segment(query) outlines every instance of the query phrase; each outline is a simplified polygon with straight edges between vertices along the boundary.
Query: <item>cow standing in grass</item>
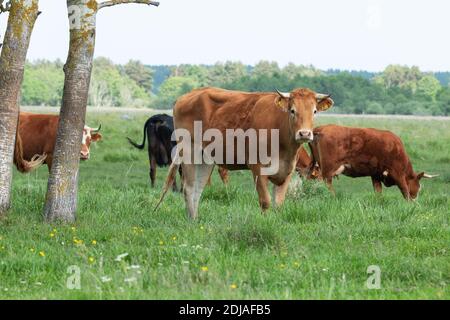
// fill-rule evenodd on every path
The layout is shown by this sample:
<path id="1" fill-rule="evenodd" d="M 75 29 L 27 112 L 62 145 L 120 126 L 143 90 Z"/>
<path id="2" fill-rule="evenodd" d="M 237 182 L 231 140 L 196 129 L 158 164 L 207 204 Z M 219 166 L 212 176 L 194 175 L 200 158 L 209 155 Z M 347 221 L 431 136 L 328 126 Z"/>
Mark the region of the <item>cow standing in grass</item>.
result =
<path id="1" fill-rule="evenodd" d="M 266 174 L 266 165 L 258 160 L 255 164 L 248 160 L 253 156 L 250 151 L 253 147 L 259 153 L 259 142 L 252 145 L 246 143 L 245 150 L 233 150 L 234 157 L 245 157 L 245 164 L 233 163 L 218 164 L 229 170 L 251 170 L 253 175 L 259 197 L 259 202 L 262 210 L 267 210 L 270 206 L 271 199 L 268 186 L 271 181 L 274 185 L 275 201 L 278 206 L 283 202 L 291 177 L 296 165 L 297 153 L 302 144 L 313 140 L 313 122 L 314 116 L 317 112 L 324 111 L 332 107 L 333 102 L 328 95 L 318 94 L 308 89 L 298 89 L 288 93 L 250 93 L 226 90 L 215 88 L 203 88 L 191 92 L 179 98 L 174 108 L 174 115 L 175 129 L 190 133 L 191 137 L 195 136 L 195 123 L 200 122 L 205 130 L 210 129 L 218 130 L 222 135 L 224 142 L 223 157 L 227 158 L 227 133 L 227 129 L 247 131 L 277 131 L 279 135 L 279 141 L 272 141 L 271 137 L 266 140 L 268 150 L 272 150 L 272 145 L 279 143 L 279 157 L 270 160 L 278 162 L 278 170 L 272 174 Z M 197 218 L 200 196 L 215 164 L 206 163 L 196 164 L 190 164 L 185 161 L 181 165 L 183 173 L 185 202 L 189 216 L 193 219 Z M 161 202 L 175 175 L 180 163 L 174 162 L 171 166 Z M 203 142 L 203 148 L 207 147 L 209 142 Z M 197 148 L 192 140 L 192 149 Z"/>
<path id="2" fill-rule="evenodd" d="M 342 174 L 351 177 L 371 177 L 374 189 L 378 193 L 382 193 L 382 183 L 387 187 L 397 185 L 406 200 L 412 200 L 417 198 L 421 187 L 420 182 L 422 178 L 432 178 L 433 176 L 427 174 L 414 172 L 411 162 L 400 138 L 391 132 L 368 128 L 356 128 L 330 125 L 314 128 L 314 141 L 310 143 L 314 164 L 318 165 L 321 173 L 330 190 L 334 193 L 332 185 L 332 178 Z"/>
<path id="3" fill-rule="evenodd" d="M 47 164 L 49 172 L 51 170 L 58 126 L 59 119 L 59 115 L 39 114 L 21 112 L 19 115 L 18 138 L 16 142 L 15 150 L 14 163 L 19 171 L 25 173 L 35 169 L 36 165 L 31 166 L 26 163 L 30 161 L 33 165 L 36 161 Z M 88 160 L 90 157 L 90 147 L 92 142 L 96 142 L 101 140 L 102 136 L 99 132 L 101 128 L 95 129 L 85 126 L 83 132 L 83 137 L 81 142 L 80 160 Z M 38 158 L 36 155 L 42 155 Z"/>
<path id="4" fill-rule="evenodd" d="M 157 167 L 162 167 L 170 165 L 172 161 L 172 150 L 177 144 L 171 140 L 172 134 L 174 130 L 173 119 L 171 116 L 164 114 L 158 114 L 149 118 L 144 125 L 143 140 L 142 144 L 138 144 L 129 138 L 127 138 L 130 144 L 141 150 L 145 149 L 146 139 L 148 139 L 149 175 L 152 189 L 155 185 L 156 177 L 156 171 Z M 176 181 L 174 180 L 173 188 L 175 192 L 177 189 Z"/>

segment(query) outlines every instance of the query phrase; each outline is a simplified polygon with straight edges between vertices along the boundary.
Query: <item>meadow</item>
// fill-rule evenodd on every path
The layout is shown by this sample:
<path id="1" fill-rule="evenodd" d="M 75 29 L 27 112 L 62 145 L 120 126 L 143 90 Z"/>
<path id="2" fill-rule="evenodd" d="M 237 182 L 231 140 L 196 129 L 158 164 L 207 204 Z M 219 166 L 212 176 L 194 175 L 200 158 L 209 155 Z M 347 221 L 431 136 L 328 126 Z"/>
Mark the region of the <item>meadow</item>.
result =
<path id="1" fill-rule="evenodd" d="M 102 123 L 104 140 L 91 147 L 91 159 L 80 165 L 79 209 L 76 223 L 72 225 L 48 225 L 43 222 L 42 211 L 48 176 L 47 168 L 43 167 L 29 175 L 14 174 L 13 189 L 13 208 L 6 219 L 0 221 L 0 299 L 53 299 L 409 299 L 450 299 L 450 121 L 346 118 L 319 116 L 316 122 L 389 129 L 401 136 L 416 170 L 441 175 L 436 179 L 424 181 L 418 202 L 405 202 L 397 188 L 384 189 L 383 195 L 375 195 L 369 178 L 353 179 L 342 177 L 335 181 L 336 197 L 332 197 L 323 183 L 305 182 L 291 194 L 283 207 L 261 214 L 250 171 L 231 172 L 229 186 L 223 185 L 215 171 L 211 186 L 204 192 L 198 221 L 191 221 L 186 217 L 182 195 L 171 192 L 158 211 L 152 214 L 168 169 L 159 169 L 156 189 L 150 189 L 147 152 L 134 149 L 126 142 L 126 135 L 141 142 L 143 125 L 150 112 L 121 112 L 88 114 L 88 123 L 92 126 Z M 366 285 L 368 267 L 375 265 L 381 269 L 381 288 L 369 290 Z M 79 289 L 66 285 L 72 282 L 78 271 L 81 279 Z"/>

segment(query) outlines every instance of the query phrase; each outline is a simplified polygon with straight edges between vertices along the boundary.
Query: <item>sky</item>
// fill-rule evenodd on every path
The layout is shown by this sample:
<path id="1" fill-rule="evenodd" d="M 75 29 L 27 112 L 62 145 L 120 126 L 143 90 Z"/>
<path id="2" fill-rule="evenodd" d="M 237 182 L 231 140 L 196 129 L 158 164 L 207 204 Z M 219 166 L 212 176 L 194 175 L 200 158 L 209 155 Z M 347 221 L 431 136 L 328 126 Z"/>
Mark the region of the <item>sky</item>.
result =
<path id="1" fill-rule="evenodd" d="M 382 71 L 388 64 L 417 65 L 424 71 L 450 71 L 450 0 L 309 0 L 160 0 L 161 4 L 159 8 L 136 4 L 119 5 L 101 10 L 97 15 L 97 39 L 95 55 L 107 57 L 117 63 L 125 63 L 131 59 L 136 59 L 150 65 L 191 63 L 196 64 L 212 64 L 218 61 L 238 61 L 252 65 L 261 60 L 277 61 L 282 67 L 290 62 L 298 64 L 311 64 L 321 69 L 336 68 L 350 70 Z M 45 59 L 66 59 L 68 48 L 68 25 L 66 0 L 40 0 L 41 15 L 36 24 L 28 55 L 28 60 Z M 0 19 L 0 33 L 2 37 L 6 27 L 7 15 L 1 14 Z"/>

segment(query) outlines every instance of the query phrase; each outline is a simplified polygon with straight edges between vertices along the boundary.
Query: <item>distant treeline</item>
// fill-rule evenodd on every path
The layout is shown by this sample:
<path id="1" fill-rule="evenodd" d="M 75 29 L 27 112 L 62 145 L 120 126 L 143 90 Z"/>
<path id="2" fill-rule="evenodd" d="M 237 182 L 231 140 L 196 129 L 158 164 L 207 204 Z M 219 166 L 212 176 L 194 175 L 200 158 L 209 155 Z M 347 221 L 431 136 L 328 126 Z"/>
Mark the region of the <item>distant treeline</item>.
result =
<path id="1" fill-rule="evenodd" d="M 318 92 L 331 93 L 336 103 L 334 112 L 343 113 L 439 115 L 450 115 L 450 72 L 427 73 L 421 72 L 418 68 L 395 65 L 388 66 L 381 74 L 364 71 L 320 70 L 311 66 L 289 64 L 281 69 L 275 62 L 262 61 L 254 66 L 248 66 L 238 62 L 228 62 L 211 65 L 147 66 L 137 61 L 131 61 L 124 65 L 118 65 L 105 58 L 97 58 L 94 63 L 89 100 L 89 105 L 97 107 L 107 106 L 128 107 L 149 107 L 157 109 L 170 109 L 179 96 L 195 88 L 207 86 L 215 86 L 230 89 L 246 91 L 273 91 L 277 89 L 285 91 L 300 87 L 308 87 Z M 63 87 L 63 66 L 61 62 L 37 61 L 26 65 L 22 94 L 22 105 L 42 105 L 55 106 L 60 105 Z"/>

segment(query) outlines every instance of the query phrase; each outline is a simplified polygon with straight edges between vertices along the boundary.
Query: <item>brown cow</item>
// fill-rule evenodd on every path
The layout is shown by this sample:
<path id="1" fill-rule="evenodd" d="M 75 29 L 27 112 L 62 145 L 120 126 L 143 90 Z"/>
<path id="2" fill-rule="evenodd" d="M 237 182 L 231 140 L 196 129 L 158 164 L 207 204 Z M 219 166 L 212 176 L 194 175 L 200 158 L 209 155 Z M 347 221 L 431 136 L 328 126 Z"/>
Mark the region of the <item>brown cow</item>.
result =
<path id="1" fill-rule="evenodd" d="M 219 162 L 220 166 L 230 170 L 248 170 L 252 171 L 262 210 L 269 209 L 271 200 L 268 185 L 269 181 L 275 185 L 275 202 L 278 206 L 283 202 L 293 172 L 296 164 L 297 152 L 301 145 L 313 139 L 313 120 L 315 113 L 329 109 L 334 104 L 329 95 L 318 94 L 308 89 L 298 89 L 288 93 L 251 93 L 231 91 L 215 88 L 203 88 L 191 92 L 179 98 L 174 108 L 174 122 L 177 133 L 181 131 L 189 133 L 191 137 L 195 137 L 196 124 L 200 123 L 205 129 L 213 129 L 223 137 L 223 156 L 227 159 L 226 164 Z M 197 217 L 199 201 L 203 190 L 214 165 L 205 161 L 199 164 L 195 162 L 187 163 L 181 160 L 184 183 L 184 193 L 187 210 L 190 217 L 194 219 Z M 279 142 L 279 152 L 278 157 L 271 157 L 271 164 L 278 162 L 278 170 L 269 175 L 266 170 L 269 165 L 263 163 L 259 157 L 262 148 L 259 147 L 261 141 L 267 144 L 267 150 L 272 150 L 272 146 Z M 251 142 L 246 138 L 244 150 L 238 150 L 235 142 L 236 135 L 227 143 L 227 133 L 229 129 L 246 133 L 256 131 L 258 141 Z M 176 171 L 180 164 L 174 161 L 169 170 L 168 178 L 159 205 L 171 184 Z M 278 132 L 280 141 L 272 141 L 271 133 Z M 262 131 L 269 132 L 270 138 L 261 138 Z M 191 143 L 191 149 L 195 150 L 194 139 L 185 143 Z M 226 147 L 230 142 L 234 149 L 230 151 Z M 202 140 L 203 149 L 210 144 Z M 258 161 L 248 161 L 256 156 Z M 228 157 L 235 159 L 229 164 Z M 239 157 L 245 161 L 239 162 Z M 180 138 L 177 134 L 178 141 L 180 142 Z M 249 151 L 255 151 L 256 155 Z"/>
<path id="2" fill-rule="evenodd" d="M 368 128 L 357 128 L 327 125 L 314 129 L 314 140 L 310 145 L 312 150 L 313 162 L 318 164 L 322 175 L 328 186 L 333 193 L 332 181 L 333 177 L 343 174 L 352 178 L 371 176 L 374 189 L 377 193 L 382 193 L 382 182 L 387 188 L 397 184 L 405 199 L 416 199 L 421 188 L 420 179 L 434 177 L 423 172 L 418 174 L 413 171 L 413 167 L 400 138 L 391 132 Z"/>
<path id="3" fill-rule="evenodd" d="M 46 157 L 44 161 L 47 165 L 49 170 L 51 169 L 59 119 L 59 115 L 37 114 L 24 112 L 19 113 L 19 120 L 18 135 L 20 138 L 16 140 L 16 149 L 14 162 L 17 168 L 21 172 L 28 172 L 36 167 L 24 166 L 22 163 L 36 159 L 35 155 L 42 155 Z M 88 160 L 90 156 L 90 143 L 100 141 L 103 136 L 98 132 L 101 128 L 95 129 L 85 126 L 81 143 L 80 160 Z"/>

